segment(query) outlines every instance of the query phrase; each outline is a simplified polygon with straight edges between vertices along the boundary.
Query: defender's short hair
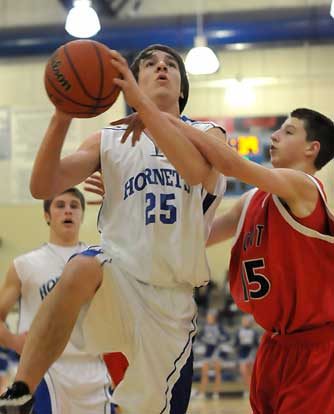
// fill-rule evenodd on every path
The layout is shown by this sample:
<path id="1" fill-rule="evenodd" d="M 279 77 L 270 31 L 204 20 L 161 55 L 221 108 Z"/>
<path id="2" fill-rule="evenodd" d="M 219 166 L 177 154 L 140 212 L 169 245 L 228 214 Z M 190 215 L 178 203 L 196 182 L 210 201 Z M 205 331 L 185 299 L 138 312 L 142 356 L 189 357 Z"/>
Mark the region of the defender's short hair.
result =
<path id="1" fill-rule="evenodd" d="M 313 141 L 315 140 L 320 142 L 320 150 L 314 162 L 314 165 L 318 171 L 334 157 L 334 125 L 333 121 L 324 115 L 314 110 L 306 108 L 297 108 L 291 112 L 290 116 L 297 118 L 303 121 L 307 136 L 306 137 L 307 141 Z"/>

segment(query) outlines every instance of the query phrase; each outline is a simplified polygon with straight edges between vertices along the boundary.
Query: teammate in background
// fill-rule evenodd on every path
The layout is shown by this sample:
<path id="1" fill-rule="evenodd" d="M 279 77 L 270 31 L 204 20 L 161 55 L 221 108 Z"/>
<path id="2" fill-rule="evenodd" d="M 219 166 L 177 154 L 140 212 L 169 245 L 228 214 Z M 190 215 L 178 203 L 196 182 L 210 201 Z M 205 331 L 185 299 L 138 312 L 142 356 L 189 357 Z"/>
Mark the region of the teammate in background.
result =
<path id="1" fill-rule="evenodd" d="M 102 246 L 77 256 L 68 263 L 60 280 L 44 302 L 29 332 L 14 384 L 0 400 L 0 412 L 7 412 L 15 406 L 19 412 L 27 412 L 37 385 L 44 373 L 62 351 L 69 339 L 75 325 L 72 338 L 78 346 L 96 353 L 122 351 L 130 362 L 124 378 L 113 393 L 113 400 L 124 414 L 144 413 L 185 414 L 188 405 L 192 379 L 192 340 L 196 332 L 196 308 L 193 296 L 193 287 L 205 284 L 209 279 L 209 269 L 205 252 L 205 244 L 215 210 L 225 190 L 225 178 L 216 172 L 172 120 L 180 117 L 188 98 L 188 82 L 183 61 L 173 49 L 160 45 L 154 45 L 141 52 L 134 62 L 131 72 L 124 58 L 115 51 L 111 52 L 112 61 L 123 77 L 115 81 L 122 89 L 128 105 L 137 110 L 147 129 L 141 133 L 141 140 L 134 149 L 129 142 L 122 143 L 131 131 L 131 126 L 110 127 L 89 137 L 73 155 L 60 159 L 61 149 L 72 118 L 58 110 L 53 116 L 36 158 L 31 181 L 32 194 L 37 198 L 49 197 L 85 179 L 101 168 L 105 187 L 105 197 L 99 218 Z M 211 122 L 197 122 L 184 118 L 180 122 L 189 124 L 189 128 L 203 131 L 203 137 L 215 136 L 220 140 L 226 139 L 222 130 Z"/>
<path id="2" fill-rule="evenodd" d="M 54 198 L 44 201 L 44 213 L 45 219 L 50 228 L 49 241 L 40 247 L 15 259 L 9 269 L 0 289 L 0 344 L 21 353 L 23 348 L 27 332 L 40 305 L 57 283 L 66 263 L 71 256 L 86 248 L 84 244 L 79 241 L 79 232 L 83 217 L 85 206 L 85 200 L 83 195 L 77 188 L 71 188 Z M 111 411 L 110 381 L 106 367 L 101 358 L 80 351 L 69 343 L 62 354 L 46 373 L 35 393 L 34 414 L 104 414 Z M 19 298 L 20 308 L 18 334 L 11 333 L 4 322 L 8 314 Z"/>
<path id="3" fill-rule="evenodd" d="M 209 381 L 209 370 L 212 366 L 215 371 L 214 391 L 212 395 L 213 399 L 219 399 L 222 386 L 222 362 L 220 356 L 220 344 L 229 340 L 229 336 L 219 325 L 217 321 L 217 310 L 212 309 L 207 312 L 206 323 L 203 329 L 202 335 L 200 335 L 200 341 L 206 346 L 205 357 L 201 370 L 201 380 L 199 390 L 199 394 L 195 395 L 198 398 L 202 399 L 206 397 Z"/>
<path id="4" fill-rule="evenodd" d="M 236 236 L 232 250 L 229 274 L 232 297 L 242 311 L 253 314 L 256 322 L 266 330 L 258 350 L 251 381 L 250 399 L 254 414 L 305 414 L 324 413 L 329 414 L 334 412 L 334 376 L 333 371 L 334 339 L 334 282 L 333 275 L 334 239 L 333 216 L 329 209 L 321 182 L 313 176 L 334 157 L 334 123 L 322 114 L 310 109 L 300 108 L 293 111 L 280 128 L 272 134 L 270 152 L 273 169 L 266 168 L 241 157 L 227 145 L 214 137 L 204 140 L 201 133 L 182 125 L 182 129 L 205 157 L 215 168 L 225 174 L 257 187 L 244 195 L 229 212 L 216 219 L 208 245 Z"/>
<path id="5" fill-rule="evenodd" d="M 259 335 L 257 331 L 252 327 L 252 317 L 248 315 L 243 315 L 241 319 L 241 326 L 236 333 L 235 340 L 235 346 L 238 357 L 240 373 L 243 380 L 244 386 L 244 397 L 249 397 L 249 393 L 251 377 L 253 367 L 256 353 L 259 343 Z"/>

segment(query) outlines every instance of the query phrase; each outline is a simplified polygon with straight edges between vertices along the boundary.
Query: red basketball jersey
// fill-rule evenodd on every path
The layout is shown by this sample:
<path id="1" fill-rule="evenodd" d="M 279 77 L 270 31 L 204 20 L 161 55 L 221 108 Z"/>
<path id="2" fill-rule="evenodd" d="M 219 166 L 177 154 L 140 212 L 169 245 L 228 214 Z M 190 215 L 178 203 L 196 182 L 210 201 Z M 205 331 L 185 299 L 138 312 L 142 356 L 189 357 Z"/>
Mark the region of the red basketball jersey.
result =
<path id="1" fill-rule="evenodd" d="M 253 314 L 257 323 L 267 330 L 280 332 L 282 334 L 290 333 L 323 325 L 329 322 L 334 322 L 334 221 L 319 183 L 314 178 L 310 177 L 317 185 L 321 198 L 315 213 L 319 220 L 325 221 L 323 232 L 319 232 L 303 224 L 292 217 L 277 196 L 256 189 L 252 190 L 246 201 L 239 223 L 231 255 L 229 274 L 231 293 L 240 310 Z"/>

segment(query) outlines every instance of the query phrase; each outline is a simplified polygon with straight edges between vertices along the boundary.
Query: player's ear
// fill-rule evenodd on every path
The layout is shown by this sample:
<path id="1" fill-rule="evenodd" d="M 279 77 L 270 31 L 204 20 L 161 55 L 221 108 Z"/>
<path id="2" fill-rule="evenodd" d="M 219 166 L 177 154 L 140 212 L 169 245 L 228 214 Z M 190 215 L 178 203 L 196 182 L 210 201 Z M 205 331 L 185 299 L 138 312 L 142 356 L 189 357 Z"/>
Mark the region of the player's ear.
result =
<path id="1" fill-rule="evenodd" d="M 50 225 L 51 218 L 49 213 L 48 212 L 44 212 L 44 217 L 48 226 Z"/>
<path id="2" fill-rule="evenodd" d="M 312 156 L 316 157 L 318 154 L 320 150 L 320 142 L 318 141 L 308 141 L 306 147 L 306 155 L 308 156 Z"/>

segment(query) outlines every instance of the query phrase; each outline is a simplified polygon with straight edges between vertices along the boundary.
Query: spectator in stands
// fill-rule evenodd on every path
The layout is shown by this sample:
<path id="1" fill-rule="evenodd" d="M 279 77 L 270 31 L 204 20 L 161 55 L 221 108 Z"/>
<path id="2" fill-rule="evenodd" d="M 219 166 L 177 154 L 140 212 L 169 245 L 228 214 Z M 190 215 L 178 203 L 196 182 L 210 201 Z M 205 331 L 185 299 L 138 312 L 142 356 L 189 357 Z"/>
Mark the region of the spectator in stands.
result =
<path id="1" fill-rule="evenodd" d="M 259 335 L 257 330 L 253 326 L 253 318 L 249 315 L 243 315 L 241 321 L 241 328 L 237 331 L 236 335 L 235 342 L 236 351 L 238 356 L 240 373 L 244 384 L 244 397 L 248 399 L 249 393 L 250 383 L 252 371 L 255 359 L 256 353 L 259 343 Z"/>
<path id="2" fill-rule="evenodd" d="M 201 371 L 201 378 L 199 392 L 194 396 L 199 399 L 205 399 L 209 383 L 209 372 L 210 368 L 214 368 L 215 374 L 215 380 L 213 390 L 213 398 L 219 400 L 222 383 L 222 361 L 220 355 L 221 350 L 220 347 L 221 343 L 229 340 L 229 336 L 219 324 L 217 320 L 217 311 L 214 309 L 210 309 L 207 314 L 206 319 L 206 323 L 203 329 L 203 331 L 199 338 L 205 346 L 205 357 Z"/>

